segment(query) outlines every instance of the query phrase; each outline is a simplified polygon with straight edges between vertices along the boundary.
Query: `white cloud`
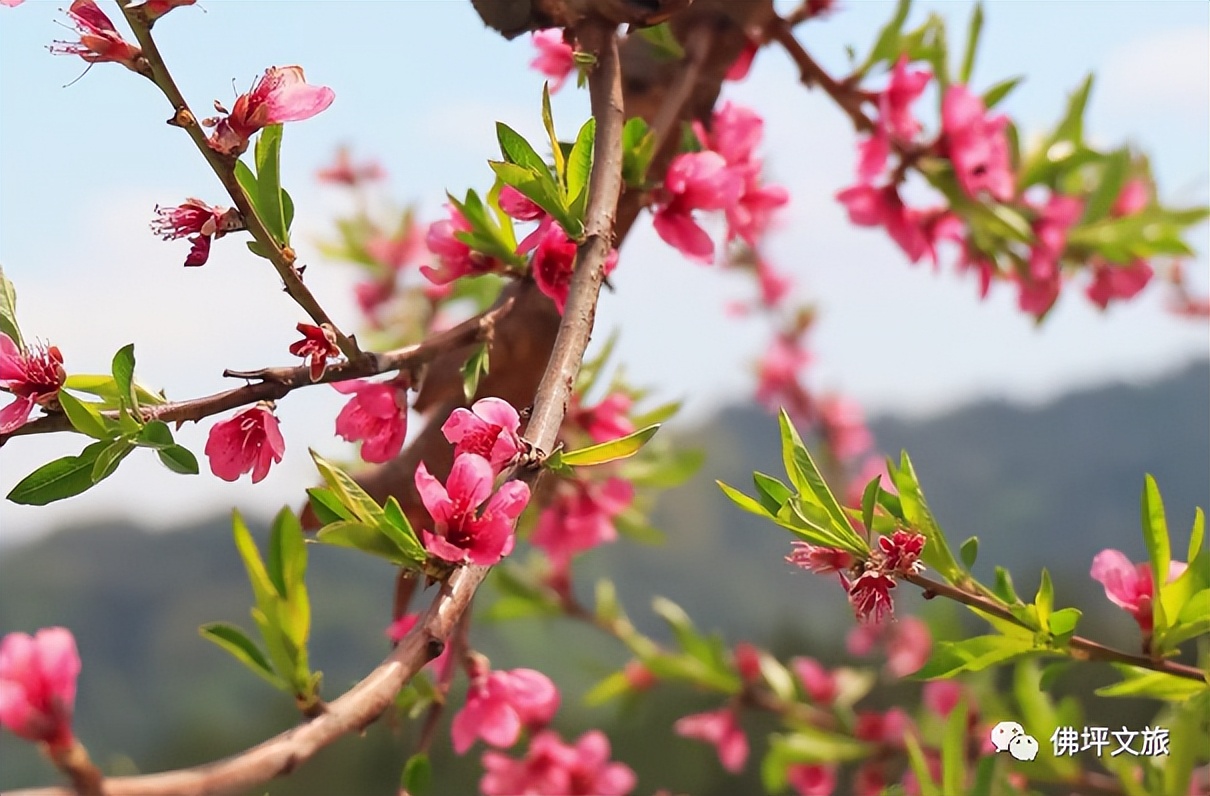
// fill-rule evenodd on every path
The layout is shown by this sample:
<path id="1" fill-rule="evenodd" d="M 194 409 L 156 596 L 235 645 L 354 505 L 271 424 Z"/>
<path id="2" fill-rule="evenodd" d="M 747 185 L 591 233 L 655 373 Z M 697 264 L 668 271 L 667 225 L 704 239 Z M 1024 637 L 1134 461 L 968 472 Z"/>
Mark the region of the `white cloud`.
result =
<path id="1" fill-rule="evenodd" d="M 1100 76 L 1100 88 L 1107 107 L 1117 113 L 1136 114 L 1142 111 L 1158 111 L 1185 114 L 1203 119 L 1210 104 L 1210 31 L 1204 28 L 1178 28 L 1143 37 L 1112 52 L 1107 58 Z"/>

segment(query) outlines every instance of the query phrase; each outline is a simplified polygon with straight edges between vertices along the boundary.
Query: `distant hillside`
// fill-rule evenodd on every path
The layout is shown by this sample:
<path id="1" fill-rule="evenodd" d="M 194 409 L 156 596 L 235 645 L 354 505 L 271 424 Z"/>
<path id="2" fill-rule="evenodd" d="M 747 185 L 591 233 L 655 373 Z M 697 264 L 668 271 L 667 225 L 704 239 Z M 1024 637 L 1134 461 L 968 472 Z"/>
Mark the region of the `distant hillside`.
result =
<path id="1" fill-rule="evenodd" d="M 1185 539 L 1195 505 L 1210 505 L 1210 365 L 1203 363 L 1148 386 L 1090 389 L 1035 409 L 987 402 L 926 421 L 877 420 L 873 425 L 881 450 L 909 450 L 935 513 L 956 543 L 975 533 L 982 539 L 980 566 L 1007 565 L 1023 589 L 1032 589 L 1042 562 L 1056 573 L 1057 600 L 1090 608 L 1090 625 L 1111 635 L 1131 629 L 1105 602 L 1086 574 L 1093 554 L 1104 547 L 1119 547 L 1138 559 L 1145 557 L 1138 527 L 1138 497 L 1145 471 L 1158 478 L 1176 539 Z M 85 661 L 78 706 L 80 735 L 110 770 L 130 770 L 133 760 L 150 770 L 197 762 L 237 750 L 292 721 L 291 705 L 195 635 L 198 623 L 223 619 L 247 625 L 250 597 L 224 516 L 203 524 L 155 535 L 118 524 L 60 533 L 0 555 L 0 632 L 58 623 L 74 629 Z M 780 474 L 775 420 L 756 408 L 737 406 L 678 438 L 711 454 L 706 467 L 692 482 L 663 496 L 653 519 L 670 537 L 663 548 L 621 543 L 589 557 L 581 584 L 588 590 L 596 574 L 610 574 L 637 624 L 658 633 L 648 609 L 651 596 L 663 594 L 681 603 L 702 627 L 721 629 L 729 640 L 748 639 L 833 659 L 852 618 L 837 587 L 827 579 L 808 576 L 783 563 L 789 535 L 733 508 L 713 484 L 716 478 L 747 489 L 753 469 Z M 696 794 L 758 791 L 756 781 L 715 780 L 717 766 L 707 749 L 660 731 L 658 744 L 635 729 L 667 728 L 693 697 L 664 696 L 634 713 L 583 712 L 574 696 L 601 673 L 599 659 L 621 660 L 614 646 L 580 628 L 555 624 L 556 645 L 537 621 L 476 628 L 476 642 L 503 668 L 534 663 L 534 653 L 567 689 L 562 724 L 568 731 L 596 723 L 615 730 L 617 752 L 641 773 L 640 793 L 666 786 Z M 337 694 L 384 655 L 391 568 L 346 551 L 313 547 L 309 584 L 315 604 L 313 658 L 325 671 L 325 693 Z M 390 790 L 403 741 L 377 726 L 363 739 L 349 739 L 307 769 L 307 775 L 269 787 L 272 794 L 381 793 Z M 0 733 L 0 789 L 49 781 L 53 775 L 26 745 Z M 443 785 L 443 792 L 470 792 L 479 769 L 473 760 Z"/>

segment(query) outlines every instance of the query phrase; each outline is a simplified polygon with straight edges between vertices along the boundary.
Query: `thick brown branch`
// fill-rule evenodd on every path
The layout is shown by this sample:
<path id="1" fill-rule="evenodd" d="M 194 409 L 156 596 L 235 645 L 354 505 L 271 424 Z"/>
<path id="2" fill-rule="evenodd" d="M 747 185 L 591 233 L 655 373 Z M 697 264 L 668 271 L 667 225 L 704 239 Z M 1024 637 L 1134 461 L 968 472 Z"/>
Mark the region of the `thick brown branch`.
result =
<path id="1" fill-rule="evenodd" d="M 329 367 L 318 381 L 312 382 L 308 366 L 269 368 L 245 374 L 229 371 L 223 375 L 259 379 L 255 383 L 203 397 L 144 408 L 144 419 L 179 423 L 195 421 L 259 401 L 276 400 L 301 387 L 367 377 L 391 371 L 419 369 L 445 352 L 489 339 L 498 320 L 512 309 L 513 302 L 508 300 L 498 306 L 447 330 L 436 333 L 419 343 L 379 354 L 367 353 L 354 362 L 344 361 Z M 6 435 L 0 435 L 0 446 L 13 436 L 73 430 L 65 414 L 57 413 L 35 420 Z M 113 419 L 118 419 L 118 412 L 106 412 Z"/>
<path id="2" fill-rule="evenodd" d="M 209 146 L 206 133 L 188 105 L 168 70 L 151 34 L 151 30 L 140 8 L 131 8 L 128 0 L 120 4 L 149 65 L 152 79 L 171 104 L 175 114 L 169 123 L 186 131 L 221 182 L 242 216 L 246 228 L 253 236 L 281 278 L 287 293 L 308 315 L 316 325 L 330 325 L 336 337 L 336 342 L 343 354 L 352 362 L 363 356 L 354 341 L 345 335 L 332 320 L 303 282 L 300 270 L 295 267 L 295 255 L 293 250 L 278 243 L 257 213 L 250 199 L 236 178 L 234 169 L 237 158 L 219 153 Z"/>
<path id="3" fill-rule="evenodd" d="M 1147 656 L 1128 653 L 1079 636 L 1073 636 L 1067 646 L 1074 651 L 1073 656 L 1085 659 L 1127 664 L 1201 682 L 1205 681 L 1207 674 L 1195 667 L 1163 659 L 1155 660 Z M 985 597 L 948 584 L 917 575 L 904 578 L 929 593 L 942 596 L 1022 627 L 1027 627 L 1001 604 Z"/>

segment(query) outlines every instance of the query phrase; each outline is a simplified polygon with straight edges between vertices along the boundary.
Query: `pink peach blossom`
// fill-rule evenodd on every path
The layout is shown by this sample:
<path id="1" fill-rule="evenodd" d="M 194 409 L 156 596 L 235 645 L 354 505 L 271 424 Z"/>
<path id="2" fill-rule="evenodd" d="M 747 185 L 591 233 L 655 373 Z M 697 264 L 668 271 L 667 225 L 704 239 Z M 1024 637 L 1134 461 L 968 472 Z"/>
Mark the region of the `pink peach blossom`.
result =
<path id="1" fill-rule="evenodd" d="M 921 131 L 921 124 L 911 113 L 911 106 L 920 96 L 933 76 L 929 70 L 908 70 L 908 58 L 906 54 L 901 56 L 893 69 L 886 89 L 879 94 L 879 113 L 878 126 L 892 138 L 902 143 L 909 143 Z"/>
<path id="2" fill-rule="evenodd" d="M 714 258 L 714 245 L 709 236 L 695 221 L 692 214 L 695 210 L 722 210 L 737 203 L 744 190 L 743 177 L 730 168 L 727 161 L 721 154 L 711 151 L 679 154 L 671 163 L 665 176 L 664 191 L 668 200 L 656 210 L 653 221 L 656 231 L 665 242 L 682 252 L 686 257 L 707 264 L 712 263 Z"/>
<path id="3" fill-rule="evenodd" d="M 873 444 L 873 436 L 865 424 L 864 415 L 860 405 L 854 400 L 841 396 L 832 395 L 822 398 L 817 404 L 821 429 L 822 433 L 833 453 L 842 460 L 852 459 L 868 450 Z"/>
<path id="4" fill-rule="evenodd" d="M 550 90 L 552 94 L 558 91 L 574 68 L 574 49 L 566 42 L 562 29 L 552 28 L 533 32 L 531 39 L 538 52 L 537 56 L 530 62 L 530 66 L 545 76 L 550 80 Z"/>
<path id="5" fill-rule="evenodd" d="M 964 85 L 954 84 L 945 91 L 942 104 L 942 137 L 944 151 L 953 164 L 959 185 L 970 198 L 977 199 L 985 192 L 999 202 L 1006 202 L 1012 199 L 1015 192 L 1015 179 L 1011 168 L 1006 130 L 1008 119 L 1004 115 L 988 116 L 982 99 Z"/>
<path id="6" fill-rule="evenodd" d="M 347 147 L 341 146 L 336 153 L 335 160 L 331 165 L 321 168 L 316 175 L 319 181 L 332 184 L 344 185 L 348 187 L 356 187 L 364 183 L 376 181 L 384 179 L 386 175 L 381 165 L 375 161 L 368 161 L 358 164 L 354 164 L 351 158 Z"/>
<path id="7" fill-rule="evenodd" d="M 627 796 L 638 782 L 634 772 L 624 764 L 610 761 L 610 743 L 601 731 L 590 731 L 581 736 L 574 746 L 564 744 L 556 732 L 545 730 L 535 735 L 524 758 L 516 760 L 494 751 L 485 752 L 482 759 L 485 774 L 480 782 L 480 792 L 486 796 L 516 796 L 521 793 L 536 796 Z"/>
<path id="8" fill-rule="evenodd" d="M 1106 549 L 1097 554 L 1093 560 L 1090 573 L 1092 578 L 1101 583 L 1109 600 L 1132 615 L 1144 633 L 1150 633 L 1153 626 L 1152 605 L 1155 591 L 1150 563 L 1133 564 L 1120 550 Z M 1188 566 L 1184 562 L 1170 561 L 1166 582 L 1171 582 L 1181 575 Z"/>
<path id="9" fill-rule="evenodd" d="M 339 357 L 342 353 L 336 343 L 336 337 L 329 325 L 322 327 L 299 322 L 296 327 L 298 332 L 304 335 L 302 339 L 291 344 L 288 349 L 291 354 L 306 359 L 309 364 L 309 377 L 312 382 L 318 382 L 326 371 L 327 360 Z"/>
<path id="10" fill-rule="evenodd" d="M 929 712 L 942 717 L 948 716 L 955 708 L 965 693 L 962 684 L 953 680 L 935 680 L 924 683 L 922 695 L 922 703 Z"/>
<path id="11" fill-rule="evenodd" d="M 741 81 L 746 78 L 760 46 L 759 43 L 749 38 L 742 49 L 725 74 L 724 79 L 730 81 Z"/>
<path id="12" fill-rule="evenodd" d="M 562 314 L 566 305 L 577 254 L 577 244 L 566 235 L 561 226 L 551 224 L 533 250 L 531 266 L 534 280 L 541 292 L 553 300 L 558 311 Z M 618 256 L 616 248 L 611 250 L 606 257 L 604 265 L 604 272 L 607 277 L 616 268 Z"/>
<path id="13" fill-rule="evenodd" d="M 454 409 L 441 428 L 446 439 L 455 446 L 455 455 L 460 456 L 465 453 L 473 453 L 486 458 L 497 474 L 524 450 L 524 446 L 518 434 L 520 418 L 515 408 L 504 399 L 489 397 L 476 401 L 469 410 L 461 407 Z"/>
<path id="14" fill-rule="evenodd" d="M 285 444 L 279 428 L 278 420 L 267 405 L 259 404 L 238 413 L 228 420 L 217 423 L 211 428 L 204 451 L 209 459 L 211 470 L 217 476 L 227 481 L 235 481 L 243 474 L 250 471 L 253 484 L 263 480 L 272 465 L 281 461 L 284 453 Z"/>
<path id="15" fill-rule="evenodd" d="M 836 774 L 835 767 L 813 764 L 805 764 L 799 763 L 790 765 L 786 771 L 786 779 L 789 784 L 799 796 L 831 796 L 836 787 Z"/>
<path id="16" fill-rule="evenodd" d="M 594 443 L 602 443 L 626 436 L 634 432 L 636 428 L 627 415 L 633 405 L 633 399 L 625 392 L 613 392 L 592 407 L 579 407 L 579 396 L 573 397 L 573 405 L 569 413 L 571 421 L 585 430 Z"/>
<path id="17" fill-rule="evenodd" d="M 175 8 L 196 4 L 196 0 L 137 0 L 137 2 L 131 2 L 128 7 L 134 9 L 141 9 L 144 17 L 150 21 L 157 20 Z"/>
<path id="18" fill-rule="evenodd" d="M 870 622 L 879 623 L 893 615 L 893 600 L 890 593 L 897 585 L 894 578 L 876 570 L 869 570 L 857 577 L 848 587 L 849 600 L 856 614 L 858 621 L 863 623 Z"/>
<path id="19" fill-rule="evenodd" d="M 195 198 L 189 198 L 179 206 L 165 208 L 155 207 L 157 218 L 150 223 L 152 231 L 166 241 L 188 237 L 193 246 L 183 265 L 191 267 L 204 265 L 208 260 L 212 239 L 220 238 L 228 232 L 243 227 L 243 219 L 236 209 L 217 206 L 211 206 Z"/>
<path id="20" fill-rule="evenodd" d="M 1102 309 L 1106 309 L 1111 300 L 1127 300 L 1134 297 L 1144 289 L 1154 275 L 1154 271 L 1147 261 L 1139 259 L 1127 265 L 1119 265 L 1097 260 L 1092 265 L 1093 282 L 1087 286 L 1086 293 L 1089 299 Z"/>
<path id="21" fill-rule="evenodd" d="M 564 481 L 560 483 L 554 500 L 542 510 L 530 542 L 545 551 L 557 566 L 565 567 L 575 555 L 616 540 L 617 534 L 613 520 L 630 505 L 634 496 L 633 486 L 623 478 L 611 477 L 601 484 L 582 482 Z"/>
<path id="22" fill-rule="evenodd" d="M 924 564 L 918 560 L 926 543 L 925 535 L 903 530 L 895 530 L 891 536 L 878 536 L 878 552 L 883 556 L 880 567 L 882 572 L 902 577 L 917 574 L 924 570 Z"/>
<path id="23" fill-rule="evenodd" d="M 851 554 L 844 550 L 813 545 L 803 541 L 796 541 L 792 543 L 794 550 L 786 557 L 787 561 L 816 574 L 827 574 L 847 571 L 857 561 Z"/>
<path id="24" fill-rule="evenodd" d="M 423 504 L 432 518 L 434 528 L 421 531 L 422 542 L 429 553 L 448 562 L 493 565 L 510 552 L 514 544 L 513 524 L 525 507 L 530 497 L 528 485 L 519 481 L 509 481 L 493 494 L 494 471 L 488 460 L 474 453 L 465 453 L 456 456 L 445 487 L 431 474 L 422 462 L 415 471 L 415 483 Z"/>
<path id="25" fill-rule="evenodd" d="M 406 438 L 408 405 L 406 388 L 394 383 L 377 383 L 364 380 L 333 382 L 331 386 L 340 393 L 353 396 L 336 417 L 335 430 L 338 436 L 350 442 L 363 441 L 360 454 L 364 461 L 372 463 L 385 463 L 398 455 Z"/>
<path id="26" fill-rule="evenodd" d="M 1122 217 L 1134 215 L 1145 209 L 1150 200 L 1150 190 L 1147 182 L 1141 178 L 1132 178 L 1124 184 L 1110 211 L 1111 215 L 1117 217 Z"/>
<path id="27" fill-rule="evenodd" d="M 791 659 L 791 667 L 807 695 L 813 703 L 823 706 L 829 706 L 839 693 L 839 685 L 835 676 L 825 667 L 812 657 L 801 656 Z"/>
<path id="28" fill-rule="evenodd" d="M 25 424 L 36 406 L 47 407 L 55 405 L 59 391 L 66 380 L 66 372 L 62 366 L 63 356 L 56 346 L 27 347 L 24 351 L 6 334 L 0 332 L 0 385 L 14 396 L 14 401 L 0 411 L 0 434 L 11 433 Z"/>
<path id="29" fill-rule="evenodd" d="M 425 238 L 428 250 L 438 258 L 439 269 L 424 265 L 419 270 L 431 282 L 438 285 L 444 285 L 464 276 L 488 273 L 498 269 L 500 265 L 498 260 L 471 249 L 468 245 L 457 238 L 457 234 L 472 231 L 472 225 L 454 205 L 446 205 L 449 218 L 431 224 Z"/>
<path id="30" fill-rule="evenodd" d="M 469 687 L 466 704 L 454 717 L 451 728 L 454 749 L 456 753 L 463 754 L 472 746 L 476 738 L 481 738 L 490 745 L 505 748 L 512 746 L 517 741 L 523 727 L 542 727 L 551 720 L 558 707 L 560 697 L 557 688 L 546 675 L 531 669 L 516 669 L 509 671 L 480 672 Z"/>
<path id="31" fill-rule="evenodd" d="M 744 768 L 749 752 L 748 740 L 738 722 L 734 711 L 728 707 L 720 710 L 690 715 L 677 720 L 674 726 L 675 732 L 683 737 L 701 740 L 714 745 L 724 768 L 732 773 L 738 773 Z"/>
<path id="32" fill-rule="evenodd" d="M 334 100 L 334 93 L 331 88 L 307 84 L 303 70 L 300 66 L 269 67 L 249 92 L 238 97 L 231 111 L 224 117 L 207 120 L 203 123 L 215 128 L 209 139 L 210 148 L 227 155 L 239 155 L 245 151 L 252 135 L 267 126 L 286 122 L 306 120 L 328 108 Z"/>
<path id="33" fill-rule="evenodd" d="M 55 41 L 50 47 L 51 53 L 78 55 L 89 63 L 106 62 L 116 62 L 134 71 L 147 68 L 139 47 L 123 40 L 111 21 L 96 5 L 92 0 L 74 0 L 66 13 L 81 36 L 77 42 Z"/>
<path id="34" fill-rule="evenodd" d="M 72 721 L 77 681 L 81 665 L 74 637 L 70 631 L 61 627 L 40 629 L 33 637 L 23 633 L 9 633 L 0 644 L 0 724 L 25 740 L 46 743 L 53 749 L 64 750 L 73 744 Z"/>

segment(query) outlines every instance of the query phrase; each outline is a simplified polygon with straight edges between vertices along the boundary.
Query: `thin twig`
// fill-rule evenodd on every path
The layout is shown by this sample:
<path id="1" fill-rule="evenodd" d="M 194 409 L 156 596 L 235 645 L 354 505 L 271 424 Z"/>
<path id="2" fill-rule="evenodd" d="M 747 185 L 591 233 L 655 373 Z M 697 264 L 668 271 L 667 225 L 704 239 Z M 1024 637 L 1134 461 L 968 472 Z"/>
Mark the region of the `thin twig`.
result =
<path id="1" fill-rule="evenodd" d="M 421 342 L 382 353 L 366 353 L 355 362 L 343 361 L 328 367 L 322 377 L 313 383 L 308 366 L 268 368 L 250 372 L 226 371 L 224 376 L 260 379 L 256 383 L 198 398 L 143 407 L 143 420 L 158 420 L 179 424 L 190 421 L 196 422 L 206 417 L 260 401 L 277 400 L 299 388 L 372 376 L 393 371 L 418 369 L 445 352 L 490 339 L 497 321 L 512 309 L 515 302 L 511 300 L 446 330 L 433 334 Z M 36 419 L 7 434 L 0 435 L 0 447 L 12 437 L 33 434 L 69 431 L 73 428 L 65 414 L 55 413 Z M 115 420 L 120 419 L 117 410 L 101 413 Z"/>
<path id="2" fill-rule="evenodd" d="M 809 54 L 795 37 L 791 28 L 782 18 L 775 18 L 767 29 L 767 34 L 784 48 L 799 68 L 801 82 L 808 87 L 819 86 L 831 97 L 850 118 L 858 132 L 872 132 L 875 128 L 874 123 L 862 108 L 863 98 L 860 92 L 837 81 L 822 68 Z"/>
<path id="3" fill-rule="evenodd" d="M 1069 648 L 1080 653 L 1072 655 L 1083 659 L 1123 663 L 1205 683 L 1206 673 L 1195 667 L 1162 659 L 1157 660 L 1146 656 L 1128 653 L 1079 636 L 1073 636 L 1068 643 Z M 1007 608 L 995 601 L 948 584 L 918 575 L 903 578 L 929 593 L 942 596 L 1027 629 L 1026 625 L 1014 616 Z"/>
<path id="4" fill-rule="evenodd" d="M 444 647 L 490 569 L 482 566 L 465 566 L 452 572 L 422 617 L 391 654 L 371 674 L 327 706 L 325 714 L 225 760 L 175 772 L 107 779 L 104 784 L 105 796 L 209 796 L 242 792 L 290 772 L 344 735 L 364 729 L 390 707 L 398 690 Z M 613 25 L 591 18 L 576 30 L 583 49 L 595 52 L 598 62 L 589 80 L 592 110 L 597 122 L 584 243 L 580 247 L 563 320 L 526 431 L 529 440 L 542 451 L 552 449 L 590 336 L 606 258 L 612 244 L 612 229 L 621 188 L 621 132 L 624 119 L 616 31 Z M 15 791 L 11 796 L 70 796 L 70 790 L 59 787 Z M 516 476 L 533 482 L 541 470 L 525 469 Z"/>
<path id="5" fill-rule="evenodd" d="M 139 7 L 131 8 L 130 0 L 120 3 L 121 9 L 131 27 L 151 70 L 151 78 L 169 101 L 175 113 L 168 123 L 181 128 L 189 135 L 220 181 L 243 217 L 245 226 L 255 239 L 281 278 L 287 293 L 310 317 L 316 325 L 328 324 L 334 332 L 337 345 L 350 362 L 355 362 L 363 356 L 355 341 L 344 334 L 332 320 L 303 282 L 301 272 L 295 266 L 295 252 L 279 244 L 257 213 L 250 199 L 236 178 L 234 168 L 238 158 L 219 153 L 210 147 L 205 131 L 188 105 L 168 70 L 151 34 L 151 28 Z"/>

